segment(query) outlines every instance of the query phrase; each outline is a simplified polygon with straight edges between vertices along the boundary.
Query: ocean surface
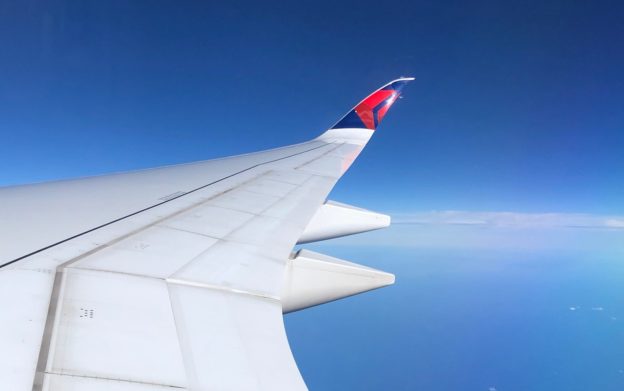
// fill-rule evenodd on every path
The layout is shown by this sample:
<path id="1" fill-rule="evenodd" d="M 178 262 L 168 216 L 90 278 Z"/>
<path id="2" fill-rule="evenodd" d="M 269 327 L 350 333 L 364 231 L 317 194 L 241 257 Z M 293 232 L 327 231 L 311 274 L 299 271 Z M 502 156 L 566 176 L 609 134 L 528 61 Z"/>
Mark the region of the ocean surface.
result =
<path id="1" fill-rule="evenodd" d="M 329 244 L 312 246 L 313 250 L 394 273 L 397 277 L 395 285 L 287 315 L 286 326 L 292 350 L 310 390 L 480 390 L 487 391 L 548 390 L 584 391 L 593 390 L 624 390 L 624 259 L 620 250 L 621 232 L 610 239 L 613 252 L 600 240 L 598 248 L 569 246 L 541 247 L 534 249 L 470 247 L 426 248 L 420 246 Z"/>

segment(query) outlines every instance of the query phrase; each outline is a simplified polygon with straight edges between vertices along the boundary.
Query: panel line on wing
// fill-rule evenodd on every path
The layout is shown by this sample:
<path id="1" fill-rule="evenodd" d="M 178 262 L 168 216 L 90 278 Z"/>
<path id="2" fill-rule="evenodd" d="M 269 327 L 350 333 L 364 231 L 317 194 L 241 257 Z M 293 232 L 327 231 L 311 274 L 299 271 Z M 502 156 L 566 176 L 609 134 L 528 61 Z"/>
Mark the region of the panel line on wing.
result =
<path id="1" fill-rule="evenodd" d="M 187 378 L 187 388 L 192 389 L 195 385 L 199 383 L 197 374 L 195 369 L 196 367 L 190 347 L 189 336 L 181 330 L 181 321 L 179 311 L 175 308 L 180 308 L 177 297 L 172 295 L 172 286 L 168 282 L 166 285 L 174 325 L 178 340 L 178 343 L 182 358 L 182 362 Z"/>
<path id="2" fill-rule="evenodd" d="M 333 152 L 338 149 L 344 144 L 346 143 L 342 142 L 338 143 L 336 142 L 332 142 L 334 143 L 329 143 L 326 145 L 330 145 L 334 147 L 330 149 L 322 154 L 302 163 L 295 167 L 295 170 L 299 169 L 322 158 L 325 156 L 329 155 Z"/>
<path id="3" fill-rule="evenodd" d="M 210 284 L 188 280 L 172 278 L 168 278 L 164 280 L 169 284 L 181 285 L 205 289 L 215 290 L 220 291 L 232 293 L 242 295 L 252 296 L 274 301 L 279 302 L 280 298 L 278 297 L 257 292 L 218 285 L 214 284 Z"/>
<path id="4" fill-rule="evenodd" d="M 35 375 L 32 388 L 33 391 L 39 391 L 43 388 L 44 376 L 48 362 L 49 352 L 51 347 L 50 342 L 52 338 L 52 332 L 54 328 L 54 323 L 56 319 L 57 307 L 59 303 L 58 300 L 62 286 L 63 272 L 58 270 L 55 274 L 53 284 L 48 310 L 44 327 L 44 331 L 37 361 Z"/>
<path id="5" fill-rule="evenodd" d="M 234 288 L 221 285 L 209 284 L 190 280 L 165 277 L 146 276 L 147 275 L 128 272 L 100 269 L 89 267 L 88 268 L 76 266 L 71 266 L 65 270 L 79 270 L 91 272 L 102 273 L 149 279 L 160 280 L 170 284 L 184 285 L 202 288 L 229 292 L 237 294 L 241 294 L 279 301 L 279 297 L 274 296 L 248 290 Z M 178 272 L 171 274 L 174 275 Z"/>
<path id="6" fill-rule="evenodd" d="M 188 387 L 182 387 L 174 385 L 165 384 L 148 382 L 133 380 L 94 376 L 87 375 L 83 375 L 67 373 L 61 373 L 53 371 L 45 372 L 45 375 L 59 377 L 66 377 L 99 380 L 126 383 L 137 384 L 149 386 L 155 386 L 162 387 L 173 390 L 186 390 Z"/>

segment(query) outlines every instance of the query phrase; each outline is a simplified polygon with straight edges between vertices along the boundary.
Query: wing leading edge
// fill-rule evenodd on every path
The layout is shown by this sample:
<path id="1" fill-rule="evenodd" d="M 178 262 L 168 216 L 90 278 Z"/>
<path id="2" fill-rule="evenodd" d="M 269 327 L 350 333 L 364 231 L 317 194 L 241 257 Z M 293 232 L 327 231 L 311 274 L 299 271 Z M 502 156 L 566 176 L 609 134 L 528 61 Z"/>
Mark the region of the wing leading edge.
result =
<path id="1" fill-rule="evenodd" d="M 337 181 L 357 157 L 372 134 L 371 124 L 378 125 L 408 79 L 397 79 L 370 95 L 333 127 L 315 140 L 289 147 L 237 157 L 87 179 L 0 189 L 1 232 L 0 305 L 3 309 L 0 319 L 0 389 L 18 390 L 110 390 L 125 391 L 230 389 L 235 390 L 306 390 L 289 348 L 282 319 L 285 272 L 291 268 L 291 251 Z M 394 278 L 319 256 L 315 262 L 324 270 L 359 270 L 363 278 L 375 278 L 378 287 L 392 282 Z M 374 287 L 351 280 L 349 289 L 303 302 L 312 305 Z M 361 123 L 345 119 L 355 112 Z"/>

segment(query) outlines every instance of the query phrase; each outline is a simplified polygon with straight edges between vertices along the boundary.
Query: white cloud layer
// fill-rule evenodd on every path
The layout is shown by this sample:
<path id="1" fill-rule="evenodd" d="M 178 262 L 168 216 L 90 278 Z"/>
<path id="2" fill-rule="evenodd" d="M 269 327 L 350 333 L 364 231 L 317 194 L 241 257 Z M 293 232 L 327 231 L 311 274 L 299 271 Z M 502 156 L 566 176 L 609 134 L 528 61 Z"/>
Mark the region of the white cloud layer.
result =
<path id="1" fill-rule="evenodd" d="M 552 250 L 578 253 L 583 250 L 593 254 L 620 255 L 624 258 L 624 216 L 574 213 L 530 213 L 508 212 L 433 211 L 428 212 L 393 213 L 391 227 L 366 234 L 356 235 L 334 240 L 333 244 L 365 246 L 369 245 L 431 249 L 468 249 L 530 251 L 541 250 Z"/>
<path id="2" fill-rule="evenodd" d="M 617 216 L 571 213 L 529 213 L 507 212 L 481 212 L 459 211 L 430 211 L 428 212 L 402 213 L 393 215 L 393 224 L 441 225 L 457 225 L 524 228 L 592 228 L 615 229 L 624 229 L 624 216 Z"/>

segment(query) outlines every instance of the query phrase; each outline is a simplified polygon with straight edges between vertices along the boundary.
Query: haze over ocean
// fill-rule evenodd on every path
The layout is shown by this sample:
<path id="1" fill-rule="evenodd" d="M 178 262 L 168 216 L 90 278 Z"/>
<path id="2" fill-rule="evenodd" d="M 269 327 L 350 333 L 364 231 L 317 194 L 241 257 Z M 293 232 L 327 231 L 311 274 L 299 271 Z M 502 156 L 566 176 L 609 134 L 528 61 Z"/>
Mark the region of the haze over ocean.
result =
<path id="1" fill-rule="evenodd" d="M 624 302 L 622 295 L 624 244 L 624 230 L 611 228 L 531 227 L 483 225 L 433 224 L 397 224 L 387 230 L 315 245 L 312 249 L 395 273 L 396 285 L 333 303 L 287 315 L 286 323 L 293 351 L 310 389 L 334 390 L 357 389 L 384 390 L 614 390 L 624 388 Z"/>
<path id="2" fill-rule="evenodd" d="M 623 390 L 624 386 L 624 114 L 624 49 L 624 5 L 620 2 L 535 1 L 341 2 L 173 2 L 37 0 L 0 3 L 0 186 L 115 172 L 238 154 L 300 142 L 317 136 L 371 91 L 397 76 L 415 76 L 360 157 L 329 198 L 393 215 L 395 226 L 383 231 L 306 246 L 314 250 L 395 273 L 397 285 L 286 316 L 286 324 L 294 354 L 311 390 Z"/>

